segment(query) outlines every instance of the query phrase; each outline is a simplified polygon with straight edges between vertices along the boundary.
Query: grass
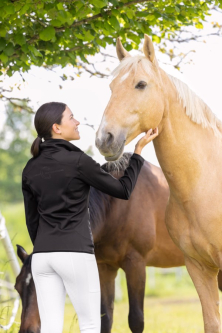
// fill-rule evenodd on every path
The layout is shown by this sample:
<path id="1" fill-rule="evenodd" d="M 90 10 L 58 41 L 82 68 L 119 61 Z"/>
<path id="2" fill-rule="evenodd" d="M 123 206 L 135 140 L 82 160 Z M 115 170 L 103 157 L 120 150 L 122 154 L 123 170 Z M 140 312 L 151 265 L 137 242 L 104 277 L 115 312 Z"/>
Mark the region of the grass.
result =
<path id="1" fill-rule="evenodd" d="M 201 306 L 195 289 L 191 280 L 184 266 L 182 276 L 177 279 L 174 273 L 165 274 L 161 274 L 161 270 L 156 269 L 155 282 L 155 288 L 151 289 L 149 286 L 149 269 L 147 269 L 148 273 L 145 293 L 144 308 L 145 332 L 160 333 L 196 333 L 203 332 L 203 324 Z M 14 247 L 17 252 L 16 244 L 22 245 L 29 254 L 33 249 L 26 226 L 25 221 L 23 202 L 18 204 L 4 205 L 0 204 L 0 209 L 6 220 L 6 225 Z M 112 333 L 131 333 L 128 324 L 128 312 L 129 310 L 127 288 L 125 278 L 125 274 L 122 270 L 118 270 L 121 277 L 122 297 L 122 301 L 115 301 L 114 306 L 114 319 Z M 78 318 L 72 305 L 67 295 L 66 300 L 64 322 L 64 328 L 63 333 L 79 333 Z M 11 282 L 15 283 L 15 278 L 13 275 L 2 245 L 0 241 L 0 272 L 4 272 L 0 277 L 4 279 L 6 271 L 10 278 Z M 0 323 L 6 325 L 10 318 L 13 302 L 3 303 L 3 298 L 0 298 Z M 15 322 L 11 328 L 7 331 L 0 329 L 0 333 L 17 333 L 20 327 L 21 309 L 21 301 Z"/>

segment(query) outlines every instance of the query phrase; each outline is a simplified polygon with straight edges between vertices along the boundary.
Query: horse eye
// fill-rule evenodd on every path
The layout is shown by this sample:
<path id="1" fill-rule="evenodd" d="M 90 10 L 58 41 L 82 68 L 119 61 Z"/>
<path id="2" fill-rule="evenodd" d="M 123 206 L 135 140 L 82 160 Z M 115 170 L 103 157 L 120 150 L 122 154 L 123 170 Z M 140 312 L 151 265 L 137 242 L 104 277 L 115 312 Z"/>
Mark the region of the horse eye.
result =
<path id="1" fill-rule="evenodd" d="M 137 89 L 141 89 L 141 90 L 145 88 L 147 85 L 148 84 L 144 81 L 140 81 L 136 86 L 135 88 Z"/>

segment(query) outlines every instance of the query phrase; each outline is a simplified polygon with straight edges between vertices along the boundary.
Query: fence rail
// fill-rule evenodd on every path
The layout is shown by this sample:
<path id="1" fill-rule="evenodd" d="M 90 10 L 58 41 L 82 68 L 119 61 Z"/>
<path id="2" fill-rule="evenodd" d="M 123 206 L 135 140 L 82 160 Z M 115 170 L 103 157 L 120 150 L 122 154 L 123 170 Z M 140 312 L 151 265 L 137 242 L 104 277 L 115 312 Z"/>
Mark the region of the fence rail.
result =
<path id="1" fill-rule="evenodd" d="M 20 273 L 20 269 L 21 269 L 10 238 L 5 224 L 5 220 L 0 211 L 0 240 L 2 241 L 4 249 L 8 258 L 13 271 L 15 277 Z M 14 290 L 14 284 L 8 281 L 7 281 L 0 279 L 0 295 L 2 295 L 6 293 L 6 289 L 10 295 L 10 299 L 6 300 L 9 301 L 14 301 L 14 303 L 10 319 L 7 325 L 1 325 L 0 323 L 0 328 L 4 329 L 2 330 L 7 330 L 11 327 L 15 320 L 16 315 L 19 307 L 20 296 Z"/>

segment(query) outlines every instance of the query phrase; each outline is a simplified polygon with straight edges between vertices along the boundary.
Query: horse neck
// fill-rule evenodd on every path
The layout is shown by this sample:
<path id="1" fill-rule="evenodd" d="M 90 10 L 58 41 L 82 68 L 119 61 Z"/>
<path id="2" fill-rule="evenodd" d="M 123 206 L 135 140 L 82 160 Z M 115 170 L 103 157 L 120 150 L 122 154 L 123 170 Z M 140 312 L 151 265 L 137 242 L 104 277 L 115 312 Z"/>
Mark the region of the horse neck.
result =
<path id="1" fill-rule="evenodd" d="M 159 126 L 160 130 L 160 134 L 154 141 L 154 146 L 158 160 L 170 187 L 171 194 L 175 192 L 183 197 L 189 196 L 198 181 L 208 169 L 208 160 L 214 156 L 214 152 L 221 143 L 221 139 L 218 139 L 210 128 L 204 128 L 199 124 L 194 123 L 186 114 L 183 105 L 177 99 L 177 90 L 165 72 L 163 79 L 165 82 L 164 86 L 166 87 L 165 93 L 165 106 L 164 115 Z"/>

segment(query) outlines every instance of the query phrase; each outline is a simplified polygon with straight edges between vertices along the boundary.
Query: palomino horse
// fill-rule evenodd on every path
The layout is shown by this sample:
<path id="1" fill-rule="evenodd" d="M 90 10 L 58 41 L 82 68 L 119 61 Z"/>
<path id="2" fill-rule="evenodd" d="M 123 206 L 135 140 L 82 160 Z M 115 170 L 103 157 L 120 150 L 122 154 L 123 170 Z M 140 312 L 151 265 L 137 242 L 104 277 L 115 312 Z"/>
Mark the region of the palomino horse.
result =
<path id="1" fill-rule="evenodd" d="M 150 38 L 146 34 L 143 49 L 145 56 L 141 55 L 133 57 L 126 51 L 118 38 L 116 47 L 118 57 L 121 62 L 113 72 L 113 79 L 110 85 L 112 95 L 106 108 L 99 128 L 96 135 L 96 144 L 101 153 L 109 160 L 115 160 L 121 156 L 124 146 L 141 133 L 151 128 L 159 127 L 159 134 L 154 140 L 155 151 L 170 188 L 170 196 L 166 211 L 166 225 L 173 240 L 185 255 L 185 263 L 200 298 L 203 314 L 205 333 L 221 333 L 219 306 L 219 295 L 217 285 L 217 279 L 218 269 L 222 267 L 222 181 L 220 177 L 222 166 L 222 123 L 218 120 L 210 109 L 185 83 L 170 75 L 160 68 L 156 59 L 153 44 Z"/>
<path id="2" fill-rule="evenodd" d="M 166 204 L 169 197 L 169 188 L 161 169 L 145 161 L 140 173 L 135 187 L 129 200 L 123 200 L 111 197 L 92 187 L 90 191 L 89 204 L 91 224 L 95 247 L 95 253 L 99 271 L 101 290 L 101 333 L 110 333 L 112 328 L 115 287 L 115 278 L 120 267 L 125 271 L 129 298 L 129 327 L 133 333 L 143 333 L 144 326 L 143 307 L 146 276 L 145 266 L 168 267 L 173 267 L 184 265 L 184 256 L 171 239 L 169 235 L 164 221 Z M 26 333 L 31 332 L 40 333 L 40 321 L 37 304 L 35 289 L 31 273 L 31 255 L 27 254 L 23 247 L 17 245 L 17 253 L 23 264 L 21 271 L 16 280 L 15 287 L 22 298 L 22 313 L 20 333 Z M 111 162 L 104 164 L 102 168 L 117 178 L 123 175 L 131 154 L 126 152 L 118 162 Z"/>

